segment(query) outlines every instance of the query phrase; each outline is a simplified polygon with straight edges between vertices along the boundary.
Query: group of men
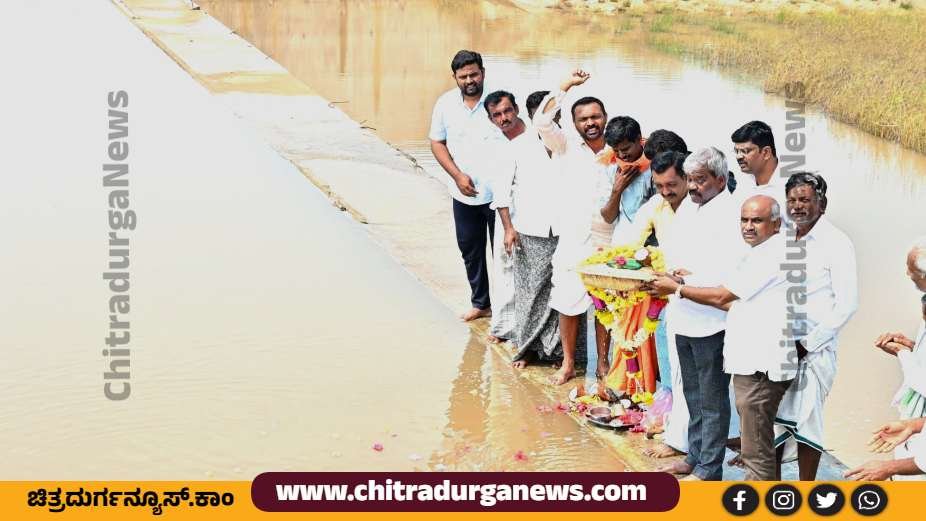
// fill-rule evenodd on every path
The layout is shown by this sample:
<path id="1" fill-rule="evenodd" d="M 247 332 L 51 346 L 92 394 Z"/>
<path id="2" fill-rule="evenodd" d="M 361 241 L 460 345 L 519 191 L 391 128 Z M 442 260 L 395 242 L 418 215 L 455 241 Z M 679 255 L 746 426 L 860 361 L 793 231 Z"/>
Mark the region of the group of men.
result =
<path id="1" fill-rule="evenodd" d="M 429 137 L 435 158 L 450 176 L 456 234 L 472 291 L 472 308 L 461 317 L 466 321 L 491 316 L 490 341 L 508 340 L 517 346 L 515 368 L 539 361 L 560 365 L 551 381 L 559 385 L 575 377 L 576 359 L 584 352 L 586 315 L 592 302 L 574 268 L 598 249 L 620 244 L 658 244 L 669 268 L 645 287 L 651 295 L 670 298 L 664 314 L 668 356 L 675 404 L 667 420 L 664 446 L 648 453 L 658 457 L 687 453 L 686 458 L 664 468 L 689 480 L 720 480 L 727 439 L 740 433 L 741 457 L 747 479 L 778 480 L 782 460 L 796 450 L 801 479 L 814 479 L 823 449 L 823 404 L 835 377 L 838 333 L 858 307 L 855 251 L 849 238 L 825 218 L 828 185 L 820 175 L 780 169 L 771 127 L 759 120 L 747 123 L 732 133 L 733 151 L 743 175 L 734 181 L 723 152 L 711 146 L 690 153 L 684 140 L 674 132 L 659 129 L 644 139 L 639 123 L 627 115 L 609 119 L 602 100 L 583 96 L 569 106 L 573 129 L 560 126 L 561 110 L 571 89 L 588 81 L 589 74 L 577 68 L 554 91 L 538 91 L 527 97 L 525 122 L 513 93 L 484 89 L 485 71 L 480 54 L 465 49 L 454 56 L 450 66 L 458 88 L 441 95 L 434 109 Z M 596 320 L 597 376 L 602 379 L 609 369 L 610 333 Z M 493 244 L 493 282 L 490 292 L 486 239 Z"/>

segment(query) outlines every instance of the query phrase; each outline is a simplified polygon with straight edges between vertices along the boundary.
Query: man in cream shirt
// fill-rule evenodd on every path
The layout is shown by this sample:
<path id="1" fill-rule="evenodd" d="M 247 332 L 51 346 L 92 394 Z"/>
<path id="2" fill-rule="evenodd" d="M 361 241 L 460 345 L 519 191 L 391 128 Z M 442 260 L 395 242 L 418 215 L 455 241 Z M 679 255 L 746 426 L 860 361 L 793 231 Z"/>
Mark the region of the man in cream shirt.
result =
<path id="1" fill-rule="evenodd" d="M 679 474 L 690 474 L 688 479 L 717 480 L 722 479 L 722 464 L 730 426 L 729 375 L 724 372 L 723 355 L 727 313 L 723 310 L 683 298 L 673 298 L 666 312 L 674 332 L 685 399 L 689 410 L 688 453 L 685 461 L 673 464 L 662 470 Z M 723 153 L 712 147 L 699 150 L 688 156 L 683 163 L 689 195 L 676 211 L 669 267 L 684 269 L 686 282 L 694 286 L 713 287 L 720 285 L 745 251 L 737 220 L 737 208 L 733 198 L 726 188 L 728 168 Z M 671 291 L 653 294 L 667 295 Z"/>

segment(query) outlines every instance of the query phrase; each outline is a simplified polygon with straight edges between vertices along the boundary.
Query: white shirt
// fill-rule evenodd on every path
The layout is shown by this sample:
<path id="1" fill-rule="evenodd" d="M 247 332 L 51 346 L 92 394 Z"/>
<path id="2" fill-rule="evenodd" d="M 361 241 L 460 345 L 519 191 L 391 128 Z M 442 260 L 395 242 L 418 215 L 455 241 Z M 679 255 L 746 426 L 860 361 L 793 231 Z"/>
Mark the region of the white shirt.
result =
<path id="1" fill-rule="evenodd" d="M 803 240 L 806 254 L 803 258 L 794 258 L 800 255 L 800 248 L 790 246 L 793 235 L 788 236 L 788 249 L 789 259 L 786 263 L 786 270 L 795 270 L 795 276 L 803 270 L 806 277 L 804 283 L 797 283 L 805 288 L 806 303 L 797 309 L 806 314 L 805 335 L 797 335 L 809 352 L 825 349 L 836 349 L 838 334 L 858 308 L 858 287 L 855 250 L 851 240 L 824 217 L 821 217 Z M 799 304 L 790 300 L 788 304 Z"/>
<path id="2" fill-rule="evenodd" d="M 785 188 L 788 176 L 782 177 L 780 169 L 781 163 L 779 162 L 768 183 L 760 186 L 756 184 L 755 175 L 743 173 L 736 177 L 737 183 L 736 188 L 733 194 L 737 202 L 738 208 L 741 208 L 743 203 L 752 196 L 761 195 L 766 195 L 775 199 L 779 206 L 783 224 L 790 224 L 790 218 L 787 214 L 787 207 L 786 203 L 787 197 Z"/>
<path id="3" fill-rule="evenodd" d="M 566 132 L 552 121 L 560 107 L 566 92 L 560 91 L 556 94 L 550 94 L 543 100 L 534 115 L 533 123 L 546 147 L 551 151 L 557 164 L 556 174 L 558 178 L 556 185 L 557 197 L 556 212 L 554 216 L 553 233 L 560 236 L 560 242 L 585 243 L 590 236 L 593 212 L 600 212 L 597 202 L 599 198 L 596 189 L 601 176 L 605 176 L 607 167 L 602 158 L 610 153 L 610 147 L 605 146 L 596 154 L 577 133 L 573 130 L 568 138 Z M 554 101 L 554 106 L 549 112 L 542 112 L 551 97 Z"/>
<path id="4" fill-rule="evenodd" d="M 903 376 L 903 382 L 894 399 L 894 404 L 901 408 L 902 413 L 904 412 L 900 402 L 904 397 L 907 391 L 911 389 L 922 396 L 926 397 L 926 324 L 921 324 L 917 334 L 912 352 L 905 349 L 898 352 L 897 357 L 901 365 Z"/>
<path id="5" fill-rule="evenodd" d="M 749 249 L 736 268 L 726 279 L 722 286 L 738 297 L 732 304 L 727 315 L 723 355 L 725 372 L 740 375 L 751 375 L 757 372 L 766 373 L 771 381 L 784 381 L 793 379 L 797 375 L 798 362 L 796 349 L 788 321 L 786 297 L 787 289 L 786 273 L 780 268 L 785 259 L 785 237 L 779 232 L 760 244 Z"/>
<path id="6" fill-rule="evenodd" d="M 485 144 L 489 136 L 498 136 L 502 133 L 489 119 L 484 106 L 485 97 L 492 91 L 484 87 L 482 97 L 472 108 L 467 107 L 458 88 L 453 89 L 440 96 L 436 102 L 432 114 L 429 138 L 435 141 L 445 141 L 451 156 L 461 171 L 471 177 L 478 195 L 474 197 L 464 196 L 448 176 L 447 180 L 449 193 L 456 200 L 469 205 L 485 204 L 492 201 L 491 179 L 492 175 L 492 164 L 488 161 Z"/>
<path id="7" fill-rule="evenodd" d="M 506 151 L 510 158 L 498 166 L 499 173 L 496 184 L 493 188 L 494 199 L 492 209 L 509 207 L 513 226 L 518 233 L 539 237 L 549 237 L 554 224 L 553 209 L 557 203 L 557 165 L 548 154 L 535 128 L 529 124 L 524 132 L 510 141 Z"/>
<path id="8" fill-rule="evenodd" d="M 738 261 L 746 252 L 747 245 L 740 234 L 739 220 L 740 212 L 731 194 L 725 189 L 705 204 L 699 206 L 688 197 L 683 201 L 676 213 L 670 257 L 672 262 L 666 269 L 683 268 L 692 273 L 685 276 L 685 283 L 697 287 L 716 287 L 722 285 L 728 273 L 736 267 Z M 706 337 L 726 329 L 726 311 L 696 303 L 688 299 L 671 299 L 673 328 L 677 334 L 692 337 Z"/>

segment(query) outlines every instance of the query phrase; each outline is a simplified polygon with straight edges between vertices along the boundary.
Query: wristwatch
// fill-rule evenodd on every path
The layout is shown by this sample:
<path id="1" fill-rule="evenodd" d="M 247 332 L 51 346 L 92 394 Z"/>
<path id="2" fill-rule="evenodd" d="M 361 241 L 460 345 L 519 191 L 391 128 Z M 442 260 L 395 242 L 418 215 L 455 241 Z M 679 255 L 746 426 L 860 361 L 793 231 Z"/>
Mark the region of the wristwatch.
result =
<path id="1" fill-rule="evenodd" d="M 677 288 L 674 293 L 676 297 L 680 299 L 684 298 L 681 292 L 682 289 L 684 285 L 683 284 L 679 284 L 677 287 Z"/>

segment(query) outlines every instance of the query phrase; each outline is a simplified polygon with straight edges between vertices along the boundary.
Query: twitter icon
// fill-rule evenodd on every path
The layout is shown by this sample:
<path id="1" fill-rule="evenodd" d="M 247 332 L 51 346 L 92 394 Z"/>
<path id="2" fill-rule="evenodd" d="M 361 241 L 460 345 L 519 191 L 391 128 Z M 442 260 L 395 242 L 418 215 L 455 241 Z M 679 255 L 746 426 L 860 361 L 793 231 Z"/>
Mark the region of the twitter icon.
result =
<path id="1" fill-rule="evenodd" d="M 845 504 L 845 497 L 839 488 L 833 485 L 827 484 L 822 484 L 813 488 L 808 497 L 809 498 L 808 505 L 816 514 L 823 516 L 831 516 L 841 511 Z"/>

